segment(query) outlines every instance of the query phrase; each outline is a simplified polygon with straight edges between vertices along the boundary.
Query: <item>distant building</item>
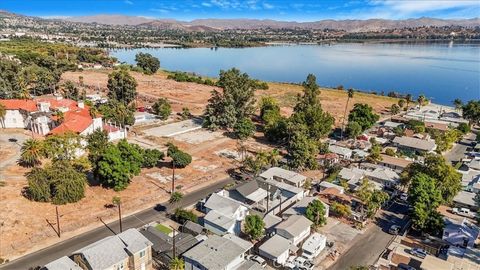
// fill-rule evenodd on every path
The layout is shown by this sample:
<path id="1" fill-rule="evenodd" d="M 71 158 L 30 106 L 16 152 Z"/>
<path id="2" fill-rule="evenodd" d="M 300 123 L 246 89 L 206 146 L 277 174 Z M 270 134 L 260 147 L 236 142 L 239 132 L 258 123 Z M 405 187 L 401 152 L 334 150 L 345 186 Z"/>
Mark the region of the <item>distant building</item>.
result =
<path id="1" fill-rule="evenodd" d="M 295 253 L 298 249 L 295 245 L 293 245 L 291 241 L 279 235 L 274 235 L 262 244 L 259 248 L 259 255 L 281 265 L 285 264 L 288 258 L 290 253 Z"/>
<path id="2" fill-rule="evenodd" d="M 395 137 L 393 141 L 394 145 L 400 148 L 408 151 L 412 151 L 418 153 L 426 153 L 433 152 L 436 148 L 437 147 L 434 141 L 430 141 L 416 138 L 403 136 L 404 137 Z"/>
<path id="3" fill-rule="evenodd" d="M 307 177 L 295 172 L 291 171 L 278 167 L 273 167 L 269 169 L 260 174 L 260 178 L 261 177 L 265 179 L 272 179 L 277 181 L 286 183 L 299 188 L 302 187 L 307 179 Z"/>

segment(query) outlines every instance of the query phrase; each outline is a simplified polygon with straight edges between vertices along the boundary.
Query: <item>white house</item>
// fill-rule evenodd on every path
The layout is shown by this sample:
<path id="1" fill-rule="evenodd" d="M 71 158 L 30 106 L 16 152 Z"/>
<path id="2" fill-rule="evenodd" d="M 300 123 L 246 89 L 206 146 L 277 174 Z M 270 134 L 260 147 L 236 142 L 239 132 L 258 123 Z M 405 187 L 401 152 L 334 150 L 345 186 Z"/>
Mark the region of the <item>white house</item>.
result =
<path id="1" fill-rule="evenodd" d="M 314 233 L 303 243 L 302 248 L 302 256 L 308 259 L 312 260 L 319 255 L 322 250 L 326 247 L 326 240 L 327 240 L 326 236 L 318 233 Z"/>
<path id="2" fill-rule="evenodd" d="M 307 179 L 307 177 L 295 172 L 291 171 L 278 167 L 272 167 L 260 174 L 260 178 L 261 177 L 265 179 L 270 179 L 289 184 L 298 188 L 302 187 Z"/>
<path id="3" fill-rule="evenodd" d="M 311 231 L 311 225 L 314 224 L 310 220 L 303 216 L 299 215 L 292 215 L 286 220 L 277 225 L 275 229 L 277 234 L 292 242 L 296 246 L 307 237 L 308 237 Z"/>
<path id="4" fill-rule="evenodd" d="M 242 222 L 248 214 L 249 210 L 245 205 L 233 199 L 220 195 L 217 193 L 213 193 L 208 199 L 204 205 L 207 214 L 204 218 L 204 227 L 215 234 L 222 235 L 229 233 L 237 235 L 241 232 L 241 224 Z"/>
<path id="5" fill-rule="evenodd" d="M 292 249 L 295 249 L 292 251 L 296 251 L 296 249 L 292 243 L 292 242 L 279 235 L 274 235 L 265 242 L 259 247 L 259 255 L 283 266 L 286 262 Z"/>

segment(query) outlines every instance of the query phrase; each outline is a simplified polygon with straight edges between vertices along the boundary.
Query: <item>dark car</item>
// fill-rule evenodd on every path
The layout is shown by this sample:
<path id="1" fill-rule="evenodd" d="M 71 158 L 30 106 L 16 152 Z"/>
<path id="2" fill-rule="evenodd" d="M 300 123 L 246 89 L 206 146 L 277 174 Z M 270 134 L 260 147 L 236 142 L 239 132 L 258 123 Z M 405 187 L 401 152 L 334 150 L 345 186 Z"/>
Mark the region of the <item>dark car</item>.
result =
<path id="1" fill-rule="evenodd" d="M 415 256 L 423 259 L 427 256 L 427 252 L 423 249 L 419 248 L 414 248 L 410 250 L 410 254 L 414 255 Z"/>
<path id="2" fill-rule="evenodd" d="M 406 264 L 402 263 L 401 263 L 397 265 L 397 269 L 400 270 L 416 270 L 415 268 Z"/>

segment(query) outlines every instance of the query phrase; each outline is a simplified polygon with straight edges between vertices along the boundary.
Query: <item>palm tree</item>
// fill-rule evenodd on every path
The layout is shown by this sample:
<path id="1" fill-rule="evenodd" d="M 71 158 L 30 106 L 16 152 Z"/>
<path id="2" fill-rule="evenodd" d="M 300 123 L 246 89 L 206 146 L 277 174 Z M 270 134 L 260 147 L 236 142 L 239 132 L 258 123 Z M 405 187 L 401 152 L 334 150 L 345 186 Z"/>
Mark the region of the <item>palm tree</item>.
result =
<path id="1" fill-rule="evenodd" d="M 392 115 L 395 115 L 399 113 L 400 111 L 400 107 L 396 104 L 392 104 L 391 108 L 390 106 L 390 111 Z"/>
<path id="2" fill-rule="evenodd" d="M 354 95 L 354 91 L 351 87 L 350 89 L 348 89 L 347 97 L 347 102 L 345 108 L 343 120 L 342 124 L 341 135 L 342 140 L 343 138 L 343 134 L 345 126 L 346 113 L 347 113 L 349 101 Z"/>
<path id="3" fill-rule="evenodd" d="M 41 164 L 40 158 L 41 159 L 44 155 L 44 147 L 42 142 L 36 139 L 27 139 L 23 144 L 21 148 L 21 155 L 19 161 L 19 163 L 25 166 L 29 167 L 33 167 L 38 165 Z"/>
<path id="4" fill-rule="evenodd" d="M 4 123 L 4 119 L 6 115 L 6 109 L 5 105 L 4 105 L 0 103 L 0 123 L 3 128 L 5 128 Z"/>
<path id="5" fill-rule="evenodd" d="M 176 203 L 182 200 L 183 196 L 184 195 L 180 192 L 176 191 L 174 192 L 173 192 L 169 200 L 170 203 Z"/>
<path id="6" fill-rule="evenodd" d="M 409 109 L 409 105 L 413 100 L 412 101 L 412 96 L 411 94 L 407 94 L 405 98 L 406 102 L 406 105 L 405 110 L 407 111 Z"/>
<path id="7" fill-rule="evenodd" d="M 170 261 L 170 264 L 169 269 L 172 270 L 184 270 L 184 266 L 185 267 L 183 259 L 176 257 Z"/>
<path id="8" fill-rule="evenodd" d="M 458 98 L 454 100 L 453 103 L 454 105 L 456 110 L 459 111 L 462 109 L 463 103 L 460 99 L 459 100 Z M 1 113 L 0 115 L 1 117 Z"/>
<path id="9" fill-rule="evenodd" d="M 419 107 L 423 106 L 427 101 L 426 97 L 423 95 L 419 95 L 417 99 L 417 101 L 419 105 Z"/>
<path id="10" fill-rule="evenodd" d="M 274 149 L 269 152 L 267 157 L 268 163 L 271 166 L 278 166 L 279 160 L 280 162 L 281 157 L 280 153 L 278 149 Z"/>
<path id="11" fill-rule="evenodd" d="M 405 104 L 405 100 L 404 99 L 400 99 L 398 102 L 398 106 L 401 108 L 403 108 Z"/>

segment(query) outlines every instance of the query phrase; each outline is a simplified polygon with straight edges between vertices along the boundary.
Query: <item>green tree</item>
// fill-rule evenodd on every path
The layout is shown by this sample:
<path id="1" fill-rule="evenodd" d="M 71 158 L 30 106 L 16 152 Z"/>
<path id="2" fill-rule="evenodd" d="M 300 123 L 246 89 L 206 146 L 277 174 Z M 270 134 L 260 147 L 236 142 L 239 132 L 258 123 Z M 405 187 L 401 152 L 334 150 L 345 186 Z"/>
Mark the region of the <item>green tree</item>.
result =
<path id="1" fill-rule="evenodd" d="M 255 126 L 251 119 L 249 118 L 245 118 L 238 121 L 237 121 L 233 128 L 234 133 L 237 138 L 241 140 L 245 140 L 250 137 L 254 135 L 255 130 Z"/>
<path id="2" fill-rule="evenodd" d="M 127 105 L 135 99 L 137 95 L 136 86 L 137 88 L 137 83 L 134 77 L 131 76 L 127 70 L 121 69 L 122 70 L 114 71 L 108 75 L 108 80 L 107 87 L 109 91 L 108 93 L 108 97 L 123 103 Z"/>
<path id="3" fill-rule="evenodd" d="M 131 178 L 140 172 L 140 167 L 143 161 L 140 150 L 138 151 L 137 147 L 127 145 L 128 143 L 122 141 L 117 145 L 109 144 L 101 156 L 98 165 L 98 172 L 100 179 L 100 181 L 104 186 L 113 188 L 116 191 L 123 190 L 129 185 Z"/>
<path id="4" fill-rule="evenodd" d="M 471 130 L 470 126 L 466 123 L 461 123 L 457 126 L 457 130 L 458 130 L 464 134 L 466 134 L 470 132 Z"/>
<path id="5" fill-rule="evenodd" d="M 347 126 L 347 131 L 346 129 L 349 138 L 354 139 L 358 137 L 362 132 L 362 126 L 356 122 L 349 122 Z"/>
<path id="6" fill-rule="evenodd" d="M 370 162 L 375 163 L 382 160 L 381 154 L 382 148 L 379 144 L 375 143 L 373 143 L 372 146 L 369 151 L 369 155 L 367 158 Z"/>
<path id="7" fill-rule="evenodd" d="M 390 113 L 393 115 L 395 115 L 399 113 L 400 111 L 400 107 L 396 104 L 392 104 L 390 108 Z"/>
<path id="8" fill-rule="evenodd" d="M 260 101 L 260 118 L 267 124 L 272 123 L 276 121 L 280 118 L 280 107 L 277 102 L 273 97 L 269 96 L 263 96 Z"/>
<path id="9" fill-rule="evenodd" d="M 447 204 L 452 202 L 453 199 L 461 189 L 461 174 L 454 169 L 451 165 L 447 163 L 444 157 L 440 155 L 430 154 L 425 157 L 423 164 L 415 163 L 410 164 L 401 174 L 401 181 L 402 185 L 407 186 L 411 183 L 413 177 L 420 173 L 422 173 L 434 179 L 438 189 L 441 192 L 443 200 L 442 202 Z"/>
<path id="10" fill-rule="evenodd" d="M 181 116 L 182 120 L 185 120 L 192 116 L 188 107 L 183 107 L 182 109 Z"/>
<path id="11" fill-rule="evenodd" d="M 417 99 L 417 101 L 420 107 L 427 104 L 428 103 L 428 99 L 423 95 L 419 95 Z"/>
<path id="12" fill-rule="evenodd" d="M 252 240 L 256 240 L 262 237 L 264 233 L 264 230 L 265 224 L 263 220 L 260 216 L 256 215 L 247 215 L 245 219 L 244 228 L 245 232 Z"/>
<path id="13" fill-rule="evenodd" d="M 389 198 L 388 194 L 383 191 L 375 189 L 373 184 L 366 178 L 364 178 L 359 188 L 355 194 L 359 197 L 366 207 L 368 217 L 373 217 L 380 208 Z"/>
<path id="14" fill-rule="evenodd" d="M 389 156 L 395 157 L 396 155 L 395 151 L 391 148 L 387 148 L 385 151 L 385 154 Z"/>
<path id="15" fill-rule="evenodd" d="M 330 210 L 332 213 L 333 214 L 340 217 L 346 217 L 348 218 L 351 214 L 351 208 L 349 205 L 345 205 L 340 203 L 335 202 L 331 204 Z"/>
<path id="16" fill-rule="evenodd" d="M 169 269 L 172 270 L 184 270 L 185 266 L 184 260 L 178 257 L 174 257 L 170 262 Z"/>
<path id="17" fill-rule="evenodd" d="M 462 109 L 464 118 L 470 121 L 471 124 L 480 124 L 480 100 L 472 100 L 467 103 L 468 104 L 463 105 Z"/>
<path id="18" fill-rule="evenodd" d="M 48 136 L 43 143 L 45 152 L 47 157 L 56 160 L 72 160 L 77 157 L 77 153 L 84 148 L 81 142 L 82 138 L 78 134 L 71 132 L 67 132 Z"/>
<path id="19" fill-rule="evenodd" d="M 32 200 L 46 202 L 50 201 L 55 204 L 65 204 L 79 201 L 84 197 L 85 187 L 87 180 L 85 174 L 76 170 L 69 161 L 56 161 L 44 168 L 35 168 L 27 174 L 28 185 L 28 194 Z"/>
<path id="20" fill-rule="evenodd" d="M 349 90 L 348 88 L 347 96 L 347 100 L 345 108 L 344 115 L 342 122 L 342 132 L 344 131 L 345 127 L 345 120 L 347 116 L 346 116 L 348 108 L 349 102 L 350 99 L 353 98 L 354 94 L 354 91 L 351 87 Z"/>
<path id="21" fill-rule="evenodd" d="M 458 99 L 456 99 L 452 102 L 455 108 L 455 110 L 459 111 L 462 110 L 463 103 L 462 100 L 461 100 L 457 98 Z"/>
<path id="22" fill-rule="evenodd" d="M 159 161 L 164 159 L 164 153 L 156 149 L 145 149 L 143 155 L 143 160 L 142 167 L 147 168 L 151 168 L 156 167 Z"/>
<path id="23" fill-rule="evenodd" d="M 183 224 L 188 220 L 189 221 L 191 221 L 195 223 L 198 223 L 198 217 L 191 211 L 186 210 L 178 208 L 175 210 L 174 217 L 175 219 L 178 223 Z"/>
<path id="24" fill-rule="evenodd" d="M 414 227 L 423 232 L 428 232 L 429 228 L 428 225 L 430 216 L 435 213 L 437 208 L 442 201 L 442 195 L 441 191 L 437 188 L 436 180 L 428 175 L 423 173 L 417 173 L 411 180 L 411 184 L 408 193 L 408 198 L 409 202 L 413 208 L 411 216 Z"/>
<path id="25" fill-rule="evenodd" d="M 103 115 L 103 118 L 116 124 L 121 126 L 132 125 L 134 124 L 134 115 L 135 109 L 133 106 L 129 106 L 121 102 L 111 99 L 105 104 L 100 105 L 98 110 L 101 115 Z"/>
<path id="26" fill-rule="evenodd" d="M 4 122 L 6 114 L 6 108 L 4 104 L 0 103 L 0 121 L 1 127 L 5 128 Z"/>
<path id="27" fill-rule="evenodd" d="M 405 111 L 407 111 L 409 108 L 410 103 L 414 102 L 413 101 L 412 96 L 411 94 L 407 94 L 405 97 L 406 103 Z"/>
<path id="28" fill-rule="evenodd" d="M 288 152 L 289 162 L 289 166 L 293 168 L 304 169 L 314 169 L 318 167 L 318 163 L 316 157 L 319 151 L 318 148 L 318 144 L 313 140 L 308 137 L 305 132 L 301 130 L 297 130 L 292 136 L 287 148 Z"/>
<path id="29" fill-rule="evenodd" d="M 205 117 L 204 126 L 210 129 L 215 130 L 219 128 L 231 129 L 235 126 L 236 122 L 242 119 L 249 118 L 253 113 L 255 109 L 255 99 L 254 94 L 255 90 L 252 81 L 246 73 L 242 73 L 237 69 L 234 68 L 227 71 L 221 71 L 217 86 L 223 89 L 223 92 L 214 90 L 205 111 L 204 116 Z"/>
<path id="30" fill-rule="evenodd" d="M 79 100 L 80 96 L 80 92 L 73 82 L 68 80 L 63 84 L 62 95 L 65 98 L 75 100 Z"/>
<path id="31" fill-rule="evenodd" d="M 307 206 L 305 214 L 307 218 L 313 222 L 315 226 L 321 226 L 325 225 L 327 221 L 325 215 L 326 212 L 324 204 L 320 201 L 316 199 L 311 202 Z"/>
<path id="32" fill-rule="evenodd" d="M 192 158 L 188 153 L 181 151 L 178 147 L 171 143 L 168 143 L 167 146 L 168 147 L 167 152 L 167 156 L 171 158 L 177 168 L 184 168 L 192 162 Z"/>
<path id="33" fill-rule="evenodd" d="M 87 136 L 87 142 L 88 158 L 92 166 L 94 178 L 98 180 L 98 163 L 102 156 L 105 151 L 110 144 L 108 140 L 108 135 L 106 131 L 98 129 L 92 133 Z"/>
<path id="34" fill-rule="evenodd" d="M 45 155 L 45 150 L 43 142 L 36 139 L 28 139 L 22 144 L 21 148 L 21 152 L 19 160 L 19 164 L 23 166 L 29 167 L 33 167 L 41 164 L 41 160 Z"/>
<path id="35" fill-rule="evenodd" d="M 170 199 L 169 198 L 169 203 L 173 204 L 177 203 L 181 201 L 183 197 L 183 194 L 180 192 L 176 191 L 172 193 Z"/>
<path id="36" fill-rule="evenodd" d="M 150 75 L 155 73 L 160 67 L 160 61 L 155 57 L 148 53 L 144 53 L 140 52 L 136 54 L 135 59 L 136 62 L 139 67 L 143 70 L 145 74 L 149 74 Z"/>
<path id="37" fill-rule="evenodd" d="M 354 105 L 354 107 L 350 112 L 348 118 L 348 122 L 356 122 L 362 126 L 362 131 L 364 131 L 369 128 L 373 126 L 379 119 L 379 115 L 375 114 L 372 107 L 370 106 L 371 105 L 358 103 Z"/>
<path id="38" fill-rule="evenodd" d="M 405 100 L 403 99 L 398 100 L 398 103 L 397 103 L 400 108 L 403 108 L 405 105 Z"/>
<path id="39" fill-rule="evenodd" d="M 171 106 L 167 99 L 165 98 L 160 98 L 153 104 L 152 108 L 155 114 L 159 116 L 161 120 L 165 120 L 168 118 L 172 111 Z"/>

